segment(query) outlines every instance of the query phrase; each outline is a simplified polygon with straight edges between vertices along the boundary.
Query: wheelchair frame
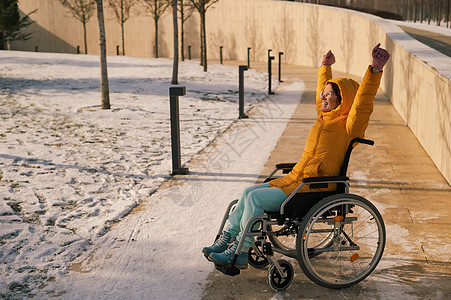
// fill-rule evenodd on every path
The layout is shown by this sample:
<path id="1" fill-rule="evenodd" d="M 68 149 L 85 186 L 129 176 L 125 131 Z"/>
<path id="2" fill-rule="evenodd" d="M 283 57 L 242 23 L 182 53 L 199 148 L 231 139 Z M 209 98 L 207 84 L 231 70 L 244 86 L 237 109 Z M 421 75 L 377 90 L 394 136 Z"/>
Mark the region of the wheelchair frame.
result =
<path id="1" fill-rule="evenodd" d="M 223 266 L 216 265 L 216 269 L 227 275 L 234 276 L 241 272 L 235 265 L 239 253 L 247 236 L 258 237 L 249 250 L 249 264 L 258 268 L 263 268 L 270 264 L 268 272 L 268 282 L 275 291 L 285 290 L 291 283 L 294 276 L 294 271 L 291 263 L 285 260 L 277 260 L 274 256 L 274 252 L 297 259 L 301 268 L 310 279 L 319 285 L 330 288 L 344 288 L 349 287 L 365 279 L 375 269 L 381 258 L 385 247 L 385 226 L 381 215 L 374 205 L 363 197 L 349 193 L 349 179 L 346 175 L 351 153 L 356 142 L 370 145 L 374 145 L 374 141 L 357 138 L 350 141 L 339 176 L 304 178 L 301 184 L 282 203 L 279 212 L 266 212 L 262 215 L 252 217 L 247 223 L 240 240 L 233 259 L 231 265 Z M 337 191 L 302 193 L 297 193 L 304 185 L 314 185 L 321 187 L 330 183 L 337 183 Z M 269 181 L 280 169 L 286 174 L 294 167 L 293 163 L 277 164 L 275 169 L 268 175 L 264 182 Z M 221 223 L 216 240 L 220 236 L 232 210 L 238 200 L 234 200 L 228 206 Z M 296 245 L 295 249 L 286 246 L 277 238 L 281 236 L 296 236 Z M 279 232 L 271 230 L 273 226 L 284 226 L 285 231 Z M 296 210 L 304 206 L 310 206 L 307 212 Z M 351 267 L 342 270 L 349 260 Z M 296 205 L 296 199 L 299 199 L 301 205 Z M 260 227 L 255 230 L 257 223 Z M 330 255 L 332 259 L 328 261 Z"/>

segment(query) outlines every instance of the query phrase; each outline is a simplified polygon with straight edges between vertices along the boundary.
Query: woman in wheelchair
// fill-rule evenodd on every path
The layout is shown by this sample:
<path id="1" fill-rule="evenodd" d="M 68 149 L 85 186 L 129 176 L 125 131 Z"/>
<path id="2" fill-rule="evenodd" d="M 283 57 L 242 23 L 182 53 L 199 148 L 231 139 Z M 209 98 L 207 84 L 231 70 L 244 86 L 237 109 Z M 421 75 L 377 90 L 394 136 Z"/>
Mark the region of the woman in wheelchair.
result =
<path id="1" fill-rule="evenodd" d="M 316 94 L 316 104 L 318 117 L 309 134 L 301 159 L 286 176 L 274 179 L 269 182 L 253 186 L 245 189 L 235 208 L 229 215 L 229 222 L 222 234 L 212 246 L 203 248 L 202 252 L 211 261 L 220 266 L 226 266 L 231 264 L 247 222 L 254 216 L 261 215 L 265 212 L 278 212 L 282 203 L 302 182 L 303 178 L 339 175 L 348 145 L 353 138 L 363 138 L 373 109 L 373 102 L 379 86 L 382 75 L 382 69 L 390 57 L 389 53 L 378 44 L 372 49 L 372 64 L 367 69 L 360 86 L 356 81 L 348 78 L 332 78 L 331 65 L 335 63 L 335 56 L 330 50 L 322 57 L 322 64 L 318 71 L 318 76 Z M 254 238 L 247 235 L 234 264 L 237 268 L 246 268 L 248 264 L 248 249 L 252 246 Z M 328 188 L 311 188 L 305 184 L 298 192 L 302 193 L 316 191 L 333 190 L 337 187 L 330 183 Z"/>

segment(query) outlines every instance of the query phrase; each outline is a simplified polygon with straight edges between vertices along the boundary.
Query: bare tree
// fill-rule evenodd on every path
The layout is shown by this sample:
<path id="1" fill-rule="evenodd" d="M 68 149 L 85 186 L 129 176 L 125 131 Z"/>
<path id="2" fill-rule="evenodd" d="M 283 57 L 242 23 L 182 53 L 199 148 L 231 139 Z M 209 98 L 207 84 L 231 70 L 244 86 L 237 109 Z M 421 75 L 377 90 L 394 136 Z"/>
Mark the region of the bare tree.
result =
<path id="1" fill-rule="evenodd" d="M 86 25 L 90 18 L 94 15 L 95 11 L 96 0 L 59 0 L 62 5 L 70 10 L 73 16 L 83 24 L 84 42 L 85 50 L 85 54 L 89 53 L 88 52 L 87 45 L 87 40 Z"/>
<path id="2" fill-rule="evenodd" d="M 220 0 L 189 0 L 194 8 L 199 14 L 201 19 L 200 26 L 201 58 L 201 65 L 203 65 L 203 68 L 206 73 L 207 69 L 207 53 L 206 30 L 206 12 L 211 6 L 219 1 Z"/>
<path id="3" fill-rule="evenodd" d="M 133 6 L 136 2 L 135 0 L 108 0 L 108 2 L 110 6 L 113 10 L 117 20 L 121 27 L 122 39 L 122 55 L 125 55 L 125 39 L 124 26 L 125 22 L 129 19 L 130 15 L 130 11 Z"/>
<path id="4" fill-rule="evenodd" d="M 178 0 L 172 0 L 173 20 L 174 41 L 173 70 L 171 83 L 174 84 L 178 84 L 178 45 L 178 21 L 177 8 Z"/>
<path id="5" fill-rule="evenodd" d="M 184 49 L 185 48 L 184 43 L 184 24 L 192 15 L 194 8 L 190 3 L 189 0 L 178 0 L 179 4 L 179 8 L 181 25 L 180 27 L 181 31 L 180 36 L 181 34 L 181 60 L 183 61 L 185 60 Z"/>
<path id="6" fill-rule="evenodd" d="M 97 4 L 97 10 L 99 29 L 99 36 L 100 54 L 101 76 L 101 94 L 102 98 L 101 109 L 110 109 L 109 92 L 108 78 L 107 69 L 106 46 L 106 39 L 104 22 L 103 9 L 103 4 L 102 0 L 96 0 Z"/>
<path id="7" fill-rule="evenodd" d="M 158 58 L 158 22 L 161 17 L 165 12 L 167 8 L 171 5 L 171 0 L 141 0 L 144 7 L 151 15 L 153 17 L 155 24 L 155 57 Z"/>

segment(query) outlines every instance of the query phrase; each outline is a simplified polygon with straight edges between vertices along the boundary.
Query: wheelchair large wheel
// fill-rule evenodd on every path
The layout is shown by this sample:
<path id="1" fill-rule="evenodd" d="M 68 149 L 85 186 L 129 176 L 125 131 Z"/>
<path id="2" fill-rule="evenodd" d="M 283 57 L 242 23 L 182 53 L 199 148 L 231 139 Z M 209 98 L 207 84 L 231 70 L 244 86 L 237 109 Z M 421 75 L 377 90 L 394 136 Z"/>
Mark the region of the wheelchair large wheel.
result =
<path id="1" fill-rule="evenodd" d="M 319 285 L 329 288 L 346 288 L 358 283 L 367 277 L 375 269 L 383 254 L 385 243 L 385 228 L 382 217 L 374 205 L 367 200 L 359 196 L 351 194 L 339 194 L 324 199 L 317 203 L 305 216 L 299 228 L 297 239 L 297 257 L 300 265 L 306 276 Z"/>

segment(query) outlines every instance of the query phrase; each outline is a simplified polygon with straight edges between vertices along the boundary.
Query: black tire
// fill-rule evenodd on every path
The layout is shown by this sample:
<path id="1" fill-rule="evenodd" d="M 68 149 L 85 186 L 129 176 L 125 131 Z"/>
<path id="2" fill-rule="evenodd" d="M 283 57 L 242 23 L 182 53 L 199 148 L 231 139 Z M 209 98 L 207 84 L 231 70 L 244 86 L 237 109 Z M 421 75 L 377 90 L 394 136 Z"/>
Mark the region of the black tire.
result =
<path id="1" fill-rule="evenodd" d="M 359 196 L 351 194 L 337 194 L 324 199 L 317 203 L 305 216 L 299 228 L 297 239 L 297 256 L 300 266 L 304 272 L 313 282 L 328 288 L 344 288 L 352 286 L 365 279 L 375 269 L 381 258 L 384 250 L 386 236 L 384 223 L 382 217 L 374 205 L 367 200 Z M 332 233 L 332 244 L 324 243 L 323 247 L 316 247 L 314 257 L 311 252 L 312 245 L 317 245 L 319 240 L 324 240 L 324 235 Z M 323 224 L 334 227 L 324 229 Z"/>
<path id="2" fill-rule="evenodd" d="M 278 262 L 283 271 L 286 276 L 284 279 L 282 275 L 281 275 L 275 266 L 276 265 L 271 265 L 271 266 L 268 271 L 268 275 L 267 280 L 272 289 L 276 291 L 280 291 L 284 290 L 289 287 L 293 279 L 294 275 L 294 270 L 292 264 L 285 260 L 278 260 Z"/>

